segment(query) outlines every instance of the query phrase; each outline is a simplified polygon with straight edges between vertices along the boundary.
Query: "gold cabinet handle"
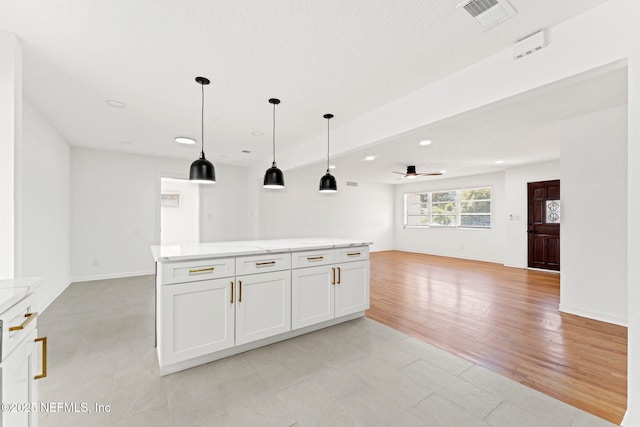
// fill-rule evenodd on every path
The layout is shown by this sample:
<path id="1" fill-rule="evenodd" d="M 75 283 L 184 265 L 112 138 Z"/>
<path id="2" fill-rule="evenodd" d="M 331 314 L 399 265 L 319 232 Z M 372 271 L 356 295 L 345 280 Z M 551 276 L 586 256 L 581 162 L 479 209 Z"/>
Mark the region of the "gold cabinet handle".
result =
<path id="1" fill-rule="evenodd" d="M 230 283 L 230 303 L 233 304 L 234 302 L 234 283 L 232 280 Z"/>
<path id="2" fill-rule="evenodd" d="M 213 271 L 216 269 L 213 267 L 208 267 L 210 268 L 195 269 L 191 269 L 190 268 L 189 273 L 199 273 L 209 271 Z"/>
<path id="3" fill-rule="evenodd" d="M 316 256 L 314 257 L 307 257 L 307 260 L 310 261 L 323 260 L 324 258 L 324 256 Z"/>
<path id="4" fill-rule="evenodd" d="M 277 261 L 271 261 L 267 262 L 264 262 L 256 263 L 256 267 L 257 266 L 272 265 L 277 263 L 275 262 Z"/>
<path id="5" fill-rule="evenodd" d="M 332 267 L 332 280 L 331 284 L 334 285 L 336 284 L 336 271 L 335 267 Z"/>
<path id="6" fill-rule="evenodd" d="M 36 380 L 47 377 L 47 337 L 40 337 L 42 338 L 37 338 L 33 341 L 37 342 L 41 342 L 42 344 L 42 373 L 39 375 L 34 376 L 35 381 Z"/>
<path id="7" fill-rule="evenodd" d="M 347 256 L 357 256 L 361 255 L 361 252 L 355 252 L 351 253 L 347 253 Z"/>
<path id="8" fill-rule="evenodd" d="M 32 313 L 27 313 L 23 316 L 26 318 L 20 325 L 10 327 L 9 330 L 10 332 L 22 330 L 32 321 L 38 316 L 38 315 L 37 311 Z"/>
<path id="9" fill-rule="evenodd" d="M 242 302 L 242 281 L 239 281 L 239 297 L 238 302 Z"/>
<path id="10" fill-rule="evenodd" d="M 337 284 L 341 284 L 341 269 L 342 268 L 338 267 L 337 268 L 338 275 Z"/>

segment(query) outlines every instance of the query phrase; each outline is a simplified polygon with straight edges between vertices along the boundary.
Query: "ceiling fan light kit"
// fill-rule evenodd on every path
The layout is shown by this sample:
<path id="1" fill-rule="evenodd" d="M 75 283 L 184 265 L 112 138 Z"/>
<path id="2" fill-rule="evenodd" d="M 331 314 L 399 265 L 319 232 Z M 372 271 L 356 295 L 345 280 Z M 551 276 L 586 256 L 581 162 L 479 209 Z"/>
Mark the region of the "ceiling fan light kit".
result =
<path id="1" fill-rule="evenodd" d="M 284 178 L 283 172 L 277 167 L 275 156 L 275 137 L 276 115 L 275 111 L 277 106 L 280 102 L 280 99 L 272 98 L 267 101 L 273 105 L 273 159 L 272 166 L 266 170 L 263 182 L 263 187 L 270 189 L 281 189 L 285 187 Z"/>
<path id="2" fill-rule="evenodd" d="M 337 183 L 335 178 L 330 172 L 330 153 L 329 149 L 330 133 L 330 119 L 334 117 L 333 114 L 326 114 L 322 117 L 327 120 L 327 167 L 325 175 L 321 178 L 319 186 L 319 192 L 324 193 L 333 193 L 337 192 Z"/>
<path id="3" fill-rule="evenodd" d="M 202 95 L 201 124 L 201 150 L 200 157 L 191 164 L 190 171 L 189 180 L 195 183 L 212 184 L 216 182 L 215 171 L 214 165 L 206 159 L 204 151 L 204 86 L 210 84 L 210 80 L 204 77 L 196 77 L 196 82 L 201 85 Z"/>

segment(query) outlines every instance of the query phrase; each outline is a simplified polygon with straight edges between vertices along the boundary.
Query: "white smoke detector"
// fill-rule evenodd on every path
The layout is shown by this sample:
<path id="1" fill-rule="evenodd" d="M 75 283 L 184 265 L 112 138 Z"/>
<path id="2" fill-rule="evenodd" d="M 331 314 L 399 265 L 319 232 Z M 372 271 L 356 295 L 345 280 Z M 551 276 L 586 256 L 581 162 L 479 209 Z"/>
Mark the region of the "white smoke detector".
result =
<path id="1" fill-rule="evenodd" d="M 456 6 L 470 15 L 480 23 L 485 28 L 490 28 L 507 19 L 508 19 L 516 14 L 515 9 L 511 6 L 507 0 L 466 0 Z"/>

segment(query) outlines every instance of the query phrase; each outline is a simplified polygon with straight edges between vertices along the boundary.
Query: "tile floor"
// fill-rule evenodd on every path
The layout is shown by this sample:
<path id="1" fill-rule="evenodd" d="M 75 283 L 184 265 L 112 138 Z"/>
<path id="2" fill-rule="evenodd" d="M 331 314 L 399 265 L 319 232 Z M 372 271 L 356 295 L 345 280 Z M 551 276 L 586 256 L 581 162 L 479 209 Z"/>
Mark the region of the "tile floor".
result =
<path id="1" fill-rule="evenodd" d="M 49 370 L 47 378 L 39 381 L 40 402 L 75 403 L 81 411 L 83 402 L 91 412 L 52 412 L 39 414 L 39 426 L 389 426 L 572 426 L 579 427 L 612 425 L 598 418 L 367 318 L 356 320 L 164 377 L 160 377 L 154 345 L 153 276 L 72 284 L 41 316 L 38 322 L 39 334 L 49 336 Z M 110 412 L 96 412 L 96 405 L 110 405 Z"/>

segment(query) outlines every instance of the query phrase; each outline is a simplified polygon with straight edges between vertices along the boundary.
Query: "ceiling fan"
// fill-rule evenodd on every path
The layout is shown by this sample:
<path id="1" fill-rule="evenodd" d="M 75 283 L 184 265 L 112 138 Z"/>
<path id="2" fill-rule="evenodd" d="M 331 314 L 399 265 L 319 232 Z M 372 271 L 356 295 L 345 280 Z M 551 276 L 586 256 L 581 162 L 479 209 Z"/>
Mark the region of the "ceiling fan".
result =
<path id="1" fill-rule="evenodd" d="M 406 173 L 402 172 L 392 172 L 397 174 L 401 174 L 404 176 L 401 178 L 406 178 L 411 179 L 415 178 L 419 176 L 434 176 L 443 175 L 443 173 L 441 172 L 425 173 L 417 173 L 416 170 L 416 166 L 412 165 L 411 166 L 407 166 L 407 168 Z"/>

